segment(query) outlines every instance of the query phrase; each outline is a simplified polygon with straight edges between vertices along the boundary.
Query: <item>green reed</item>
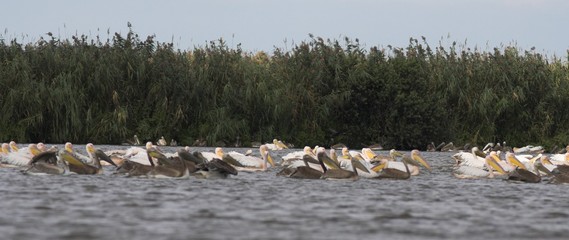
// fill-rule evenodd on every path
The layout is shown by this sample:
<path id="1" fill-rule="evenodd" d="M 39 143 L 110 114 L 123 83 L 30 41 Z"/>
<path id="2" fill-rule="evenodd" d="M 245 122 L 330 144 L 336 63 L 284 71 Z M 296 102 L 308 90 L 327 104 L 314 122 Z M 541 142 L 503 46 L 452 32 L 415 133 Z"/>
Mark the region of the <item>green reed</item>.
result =
<path id="1" fill-rule="evenodd" d="M 222 39 L 185 51 L 174 49 L 173 44 L 157 42 L 152 35 L 142 39 L 131 30 L 125 36 L 116 33 L 105 39 L 74 36 L 70 39 L 58 39 L 50 35 L 35 42 L 21 43 L 16 40 L 0 42 L 0 140 L 26 142 L 86 142 L 118 144 L 136 133 L 143 140 L 155 140 L 161 136 L 178 140 L 181 144 L 188 145 L 199 139 L 207 140 L 209 145 L 232 144 L 238 139 L 246 145 L 253 141 L 263 142 L 278 138 L 299 145 L 327 145 L 342 142 L 356 149 L 376 142 L 390 148 L 424 148 L 428 142 L 446 142 L 483 144 L 490 141 L 507 141 L 510 145 L 543 144 L 547 146 L 569 144 L 569 113 L 565 107 L 569 102 L 569 83 L 567 62 L 557 58 L 548 58 L 534 51 L 523 51 L 512 45 L 487 51 L 473 50 L 460 45 L 430 47 L 425 40 L 410 39 L 408 47 L 362 47 L 357 39 L 330 40 L 312 36 L 310 40 L 298 44 L 288 51 L 276 47 L 272 52 L 245 52 L 239 47 L 229 48 Z"/>

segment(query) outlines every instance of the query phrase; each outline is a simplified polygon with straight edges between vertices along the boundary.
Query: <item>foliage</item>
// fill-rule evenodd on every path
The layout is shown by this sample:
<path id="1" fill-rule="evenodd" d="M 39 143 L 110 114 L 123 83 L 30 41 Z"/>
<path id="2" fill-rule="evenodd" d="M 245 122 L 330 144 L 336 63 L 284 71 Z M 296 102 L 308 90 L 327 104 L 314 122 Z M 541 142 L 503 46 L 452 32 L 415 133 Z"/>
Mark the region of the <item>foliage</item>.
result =
<path id="1" fill-rule="evenodd" d="M 206 139 L 209 145 L 233 144 L 238 140 L 246 145 L 253 141 L 266 142 L 278 137 L 299 146 L 310 145 L 329 145 L 340 142 L 356 148 L 375 143 L 399 149 L 424 148 L 428 142 L 478 143 L 507 141 L 512 145 L 538 144 L 563 145 L 569 143 L 569 111 L 565 108 L 569 103 L 569 79 L 567 63 L 557 58 L 547 58 L 533 51 L 523 51 L 511 45 L 487 52 L 456 45 L 431 48 L 425 40 L 410 39 L 408 47 L 363 48 L 357 39 L 330 40 L 312 36 L 310 40 L 297 44 L 289 52 L 276 47 L 272 53 L 243 51 L 239 45 L 234 49 L 229 48 L 223 39 L 186 51 L 175 50 L 172 43 L 159 43 L 150 35 L 144 40 L 131 30 L 124 36 L 117 33 L 103 40 L 97 35 L 95 40 L 83 35 L 60 40 L 53 36 L 30 43 L 0 40 L 0 141 L 16 140 L 20 142 L 88 142 L 118 144 L 136 133 L 143 140 L 155 140 L 161 136 L 188 145 L 197 139 Z"/>

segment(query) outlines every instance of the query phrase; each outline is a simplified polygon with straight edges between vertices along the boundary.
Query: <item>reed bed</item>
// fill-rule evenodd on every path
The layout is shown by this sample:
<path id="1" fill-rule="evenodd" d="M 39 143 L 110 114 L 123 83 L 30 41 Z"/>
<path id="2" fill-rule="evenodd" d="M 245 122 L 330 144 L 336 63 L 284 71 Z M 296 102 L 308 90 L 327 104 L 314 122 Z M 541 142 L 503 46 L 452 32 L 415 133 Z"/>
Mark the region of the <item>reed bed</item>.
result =
<path id="1" fill-rule="evenodd" d="M 222 39 L 211 42 L 205 46 L 183 51 L 174 48 L 172 43 L 162 43 L 149 36 L 143 39 L 131 30 L 125 36 L 117 33 L 105 39 L 74 36 L 70 39 L 59 39 L 51 35 L 34 42 L 24 43 L 13 40 L 0 40 L 0 140 L 5 141 L 61 143 L 67 141 L 118 144 L 136 133 L 143 140 L 154 140 L 161 136 L 189 146 L 197 139 L 207 140 L 208 145 L 235 144 L 238 138 L 244 147 L 254 141 L 263 142 L 278 138 L 298 145 L 328 145 L 341 142 L 355 148 L 378 142 L 387 148 L 424 149 L 427 143 L 449 141 L 478 144 L 506 141 L 511 145 L 541 144 L 546 146 L 566 145 L 569 141 L 569 73 L 566 59 L 546 57 L 534 51 L 524 51 L 514 46 L 506 46 L 487 51 L 474 50 L 459 45 L 430 47 L 426 40 L 410 39 L 408 47 L 363 47 L 357 39 L 332 40 L 311 36 L 310 40 L 299 43 L 290 50 L 275 48 L 272 53 L 243 51 L 239 46 L 230 49 Z"/>

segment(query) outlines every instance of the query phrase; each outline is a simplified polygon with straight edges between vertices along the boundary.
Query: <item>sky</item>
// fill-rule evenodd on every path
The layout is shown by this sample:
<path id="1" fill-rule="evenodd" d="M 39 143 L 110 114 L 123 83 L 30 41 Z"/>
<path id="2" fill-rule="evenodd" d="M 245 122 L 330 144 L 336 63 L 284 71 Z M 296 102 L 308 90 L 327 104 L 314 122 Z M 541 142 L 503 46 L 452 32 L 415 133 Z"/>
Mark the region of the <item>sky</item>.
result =
<path id="1" fill-rule="evenodd" d="M 472 49 L 476 48 L 483 51 L 512 44 L 526 51 L 535 46 L 535 51 L 550 56 L 566 57 L 569 46 L 569 1 L 565 0 L 215 0 L 193 1 L 173 0 L 169 1 L 123 0 L 103 0 L 93 1 L 59 0 L 42 1 L 20 0 L 3 2 L 0 12 L 0 39 L 16 39 L 20 42 L 34 42 L 51 32 L 56 36 L 63 38 L 84 34 L 93 38 L 99 36 L 104 39 L 116 32 L 123 34 L 128 32 L 127 23 L 132 23 L 132 30 L 144 39 L 150 35 L 156 35 L 155 39 L 161 42 L 171 42 L 180 50 L 189 50 L 206 45 L 210 41 L 223 38 L 229 46 L 235 48 L 240 43 L 243 50 L 251 52 L 262 51 L 271 52 L 276 48 L 289 50 L 300 42 L 310 40 L 309 34 L 326 39 L 341 40 L 347 37 L 353 40 L 357 38 L 361 44 L 367 48 L 375 46 L 384 47 L 390 45 L 396 47 L 407 47 L 410 38 L 426 37 L 429 46 L 448 46 L 454 41 Z"/>

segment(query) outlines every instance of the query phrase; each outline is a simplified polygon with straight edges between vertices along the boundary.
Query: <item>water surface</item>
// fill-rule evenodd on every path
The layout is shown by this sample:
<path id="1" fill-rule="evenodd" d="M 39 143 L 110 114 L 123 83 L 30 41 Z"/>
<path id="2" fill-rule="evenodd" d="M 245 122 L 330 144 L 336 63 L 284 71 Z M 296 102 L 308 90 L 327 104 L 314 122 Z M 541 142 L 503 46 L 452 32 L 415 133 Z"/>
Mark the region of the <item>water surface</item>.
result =
<path id="1" fill-rule="evenodd" d="M 567 239 L 569 230 L 569 186 L 548 184 L 521 184 L 496 179 L 466 180 L 455 179 L 451 174 L 452 153 L 434 153 L 424 152 L 424 156 L 434 169 L 405 181 L 360 179 L 356 181 L 301 180 L 276 177 L 276 169 L 260 173 L 240 173 L 232 178 L 219 180 L 130 178 L 112 174 L 114 167 L 105 167 L 104 175 L 27 176 L 14 169 L 0 168 L 0 233 L 3 239 L 368 239 L 543 239 L 548 238 Z M 276 160 L 292 150 L 272 152 Z M 103 146 L 104 150 L 127 147 L 121 146 Z M 165 147 L 165 151 L 174 152 L 177 148 Z M 201 152 L 213 148 L 199 148 Z M 243 153 L 248 149 L 234 149 Z"/>

